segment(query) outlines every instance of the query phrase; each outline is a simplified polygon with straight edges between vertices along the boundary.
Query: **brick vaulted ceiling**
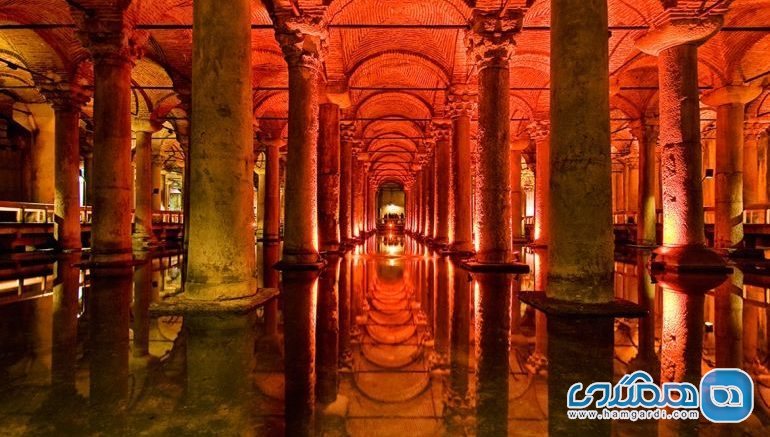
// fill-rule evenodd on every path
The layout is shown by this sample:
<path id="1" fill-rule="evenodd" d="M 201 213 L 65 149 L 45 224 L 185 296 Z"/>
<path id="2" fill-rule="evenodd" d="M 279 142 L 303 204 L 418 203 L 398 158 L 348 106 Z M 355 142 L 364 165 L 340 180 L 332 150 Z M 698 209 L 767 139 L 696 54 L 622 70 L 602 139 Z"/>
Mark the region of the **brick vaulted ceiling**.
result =
<path id="1" fill-rule="evenodd" d="M 549 46 L 550 0 L 275 0 L 255 1 L 252 12 L 254 109 L 256 127 L 285 130 L 288 99 L 287 67 L 271 26 L 270 10 L 289 7 L 299 11 L 325 7 L 325 22 L 330 24 L 325 69 L 327 82 L 349 87 L 352 105 L 343 111 L 343 119 L 355 120 L 356 131 L 372 160 L 377 180 L 387 180 L 407 174 L 422 147 L 420 139 L 429 134 L 429 120 L 444 117 L 446 89 L 453 85 L 475 85 L 476 74 L 466 55 L 464 32 L 473 8 L 495 10 L 504 7 L 527 7 L 523 30 L 516 40 L 516 50 L 511 60 L 511 119 L 513 136 L 523 135 L 529 122 L 547 116 L 549 101 Z M 80 6 L 87 7 L 119 0 L 0 0 L 0 57 L 23 69 L 0 64 L 0 87 L 5 94 L 22 103 L 43 101 L 34 87 L 48 78 L 77 80 L 87 84 L 93 79 L 88 52 L 80 45 L 71 11 Z M 178 93 L 182 89 L 190 89 L 193 0 L 121 0 L 128 5 L 128 20 L 144 40 L 145 53 L 133 69 L 135 115 L 154 118 L 182 132 L 185 114 Z M 678 0 L 694 9 L 729 6 L 723 30 L 699 49 L 700 85 L 705 89 L 749 80 L 766 86 L 770 67 L 770 0 Z M 636 118 L 655 109 L 657 102 L 656 59 L 640 53 L 633 44 L 666 5 L 677 0 L 609 0 L 611 34 L 609 39 L 613 118 Z M 748 108 L 750 118 L 770 118 L 770 98 L 767 90 Z M 620 128 L 617 135 L 627 135 Z"/>

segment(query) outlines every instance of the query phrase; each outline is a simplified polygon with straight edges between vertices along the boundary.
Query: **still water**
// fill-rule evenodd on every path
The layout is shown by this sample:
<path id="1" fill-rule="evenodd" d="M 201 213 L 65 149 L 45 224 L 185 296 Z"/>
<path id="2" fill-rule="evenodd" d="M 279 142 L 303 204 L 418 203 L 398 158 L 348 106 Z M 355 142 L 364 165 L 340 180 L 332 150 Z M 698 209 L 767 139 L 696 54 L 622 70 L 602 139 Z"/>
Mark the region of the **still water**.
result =
<path id="1" fill-rule="evenodd" d="M 742 424 L 717 426 L 707 422 L 639 421 L 573 426 L 574 434 L 621 435 L 769 435 L 770 377 L 768 373 L 770 277 L 758 266 L 742 266 L 726 284 L 705 293 L 674 292 L 651 282 L 644 253 L 617 253 L 614 294 L 648 308 L 648 317 L 595 324 L 579 320 L 548 329 L 547 317 L 519 301 L 518 291 L 545 289 L 548 255 L 524 247 L 519 255 L 532 272 L 500 281 L 506 287 L 491 290 L 443 257 L 407 236 L 390 235 L 375 237 L 340 258 L 331 258 L 320 276 L 305 272 L 285 272 L 281 278 L 269 267 L 259 272 L 263 287 L 281 286 L 282 295 L 245 314 L 224 316 L 165 314 L 155 310 L 165 297 L 180 293 L 182 257 L 172 252 L 154 254 L 135 266 L 101 271 L 80 269 L 78 255 L 49 259 L 0 259 L 0 435 L 315 435 L 344 436 L 543 435 L 555 429 L 548 419 L 564 416 L 565 399 L 548 399 L 555 387 L 569 386 L 573 374 L 615 378 L 640 368 L 663 380 L 684 380 L 716 367 L 741 367 L 753 376 L 756 388 L 755 413 Z M 260 263 L 270 267 L 279 257 L 278 246 L 257 247 Z M 610 338 L 610 349 L 591 348 L 602 337 Z"/>

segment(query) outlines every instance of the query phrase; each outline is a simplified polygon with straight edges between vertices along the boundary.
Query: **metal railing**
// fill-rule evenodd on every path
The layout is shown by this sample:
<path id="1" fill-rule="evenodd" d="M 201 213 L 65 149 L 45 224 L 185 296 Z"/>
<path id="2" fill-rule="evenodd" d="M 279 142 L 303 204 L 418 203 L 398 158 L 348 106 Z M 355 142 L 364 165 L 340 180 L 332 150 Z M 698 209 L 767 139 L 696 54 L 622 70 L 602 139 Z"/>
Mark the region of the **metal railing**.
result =
<path id="1" fill-rule="evenodd" d="M 0 201 L 0 223 L 9 224 L 50 224 L 54 223 L 54 204 L 22 202 Z M 182 211 L 153 211 L 153 223 L 162 224 L 182 224 L 184 220 Z M 80 208 L 80 220 L 81 224 L 88 224 L 92 222 L 93 214 L 93 210 L 91 206 L 84 206 Z M 134 211 L 131 211 L 133 222 Z"/>

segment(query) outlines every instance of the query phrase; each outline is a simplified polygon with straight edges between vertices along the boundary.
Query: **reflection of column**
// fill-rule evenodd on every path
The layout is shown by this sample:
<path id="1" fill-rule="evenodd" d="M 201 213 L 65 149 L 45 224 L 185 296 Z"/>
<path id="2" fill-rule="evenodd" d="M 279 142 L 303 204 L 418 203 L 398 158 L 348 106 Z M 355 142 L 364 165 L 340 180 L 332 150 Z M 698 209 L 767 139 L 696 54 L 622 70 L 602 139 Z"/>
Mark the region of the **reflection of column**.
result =
<path id="1" fill-rule="evenodd" d="M 289 105 L 287 166 L 286 171 L 285 228 L 283 258 L 283 262 L 299 264 L 314 263 L 319 260 L 318 248 L 317 199 L 317 157 L 319 118 L 319 78 L 322 74 L 322 54 L 326 31 L 319 26 L 309 24 L 309 16 L 297 17 L 283 11 L 277 14 L 275 21 L 277 25 L 276 35 L 289 67 Z"/>
<path id="2" fill-rule="evenodd" d="M 744 362 L 742 333 L 743 329 L 743 316 L 744 304 L 742 296 L 743 288 L 743 273 L 736 268 L 730 278 L 714 291 L 714 305 L 715 359 L 716 367 L 725 368 L 741 368 Z"/>
<path id="3" fill-rule="evenodd" d="M 326 252 L 339 250 L 340 244 L 340 227 L 339 223 L 340 205 L 340 143 L 339 106 L 332 103 L 320 104 L 319 115 L 319 125 L 317 157 L 318 166 L 317 171 L 318 230 L 319 250 Z"/>
<path id="4" fill-rule="evenodd" d="M 650 273 L 647 267 L 650 257 L 648 252 L 641 252 L 637 254 L 636 272 L 637 284 L 637 297 L 639 305 L 648 311 L 647 315 L 639 319 L 638 324 L 638 352 L 636 356 L 629 365 L 629 370 L 644 370 L 654 376 L 659 374 L 659 361 L 657 355 L 655 343 L 655 323 L 657 316 L 655 311 L 656 297 L 656 286 L 652 280 Z"/>
<path id="5" fill-rule="evenodd" d="M 78 316 L 79 308 L 78 295 L 80 280 L 80 269 L 73 265 L 80 261 L 80 256 L 67 254 L 57 259 L 56 268 L 56 278 L 53 291 L 53 323 L 51 360 L 52 388 L 56 398 L 62 400 L 76 394 L 76 378 L 78 349 L 77 344 Z"/>
<path id="6" fill-rule="evenodd" d="M 447 388 L 445 394 L 445 421 L 450 434 L 459 434 L 462 429 L 463 417 L 470 413 L 471 399 L 469 391 L 470 349 L 470 331 L 471 308 L 473 304 L 471 297 L 471 288 L 467 273 L 458 266 L 453 266 L 452 271 L 453 280 L 452 305 L 450 340 L 450 370 Z"/>
<path id="7" fill-rule="evenodd" d="M 656 26 L 637 41 L 637 47 L 645 53 L 658 57 L 658 65 L 660 89 L 660 135 L 663 189 L 663 246 L 656 251 L 657 257 L 655 262 L 668 269 L 679 270 L 710 267 L 723 268 L 725 263 L 719 256 L 705 248 L 705 240 L 702 183 L 702 156 L 700 131 L 697 46 L 709 38 L 719 30 L 722 20 L 720 16 L 706 14 L 702 17 L 686 16 L 687 10 L 674 7 L 664 11 L 663 15 L 655 20 Z"/>
<path id="8" fill-rule="evenodd" d="M 452 250 L 462 253 L 469 253 L 473 251 L 472 231 L 471 180 L 470 118 L 475 108 L 475 97 L 468 90 L 453 88 L 452 93 L 447 96 L 449 115 L 452 120 L 451 175 L 453 179 L 452 184 L 452 195 L 454 207 L 453 227 L 452 231 L 453 237 Z"/>
<path id="9" fill-rule="evenodd" d="M 350 279 L 352 275 L 351 266 L 352 261 L 350 255 L 347 255 L 342 259 L 339 276 L 339 308 L 338 312 L 339 316 L 339 362 L 341 367 L 352 368 L 352 354 L 350 338 L 351 322 L 352 293 L 353 285 Z"/>
<path id="10" fill-rule="evenodd" d="M 446 198 L 447 194 L 451 192 L 451 180 L 450 153 L 451 125 L 446 122 L 442 122 L 434 121 L 432 133 L 436 142 L 435 150 L 434 183 L 436 195 L 435 206 L 436 204 L 435 222 L 434 243 L 440 246 L 448 245 L 449 239 L 450 213 L 451 199 Z"/>
<path id="11" fill-rule="evenodd" d="M 450 333 L 452 321 L 450 312 L 451 308 L 450 304 L 452 297 L 452 286 L 450 282 L 453 269 L 449 264 L 449 260 L 445 257 L 441 257 L 436 260 L 436 299 L 434 343 L 434 359 L 431 364 L 437 367 L 446 367 L 449 362 L 449 351 Z"/>
<path id="12" fill-rule="evenodd" d="M 235 298 L 253 295 L 255 287 L 255 261 L 253 220 L 253 172 L 254 164 L 251 89 L 251 32 L 250 28 L 251 4 L 248 0 L 231 1 L 228 8 L 223 8 L 214 1 L 204 0 L 195 3 L 193 44 L 195 56 L 193 60 L 192 131 L 190 153 L 190 186 L 185 188 L 190 194 L 189 238 L 187 253 L 187 274 L 185 278 L 185 291 L 190 298 L 212 300 L 223 298 Z"/>
<path id="13" fill-rule="evenodd" d="M 283 282 L 284 357 L 285 367 L 285 434 L 293 436 L 313 435 L 316 373 L 315 368 L 316 342 L 316 303 L 318 287 L 317 272 L 283 271 Z"/>
<path id="14" fill-rule="evenodd" d="M 135 206 L 133 238 L 138 248 L 157 242 L 153 230 L 152 214 L 153 210 L 153 154 L 152 135 L 159 129 L 149 120 L 143 120 L 135 119 L 133 128 L 136 135 L 136 150 L 135 161 L 136 165 L 135 192 Z"/>
<path id="15" fill-rule="evenodd" d="M 478 299 L 476 303 L 475 325 L 476 371 L 476 407 L 477 423 L 476 427 L 478 435 L 496 435 L 505 436 L 508 432 L 509 359 L 510 319 L 510 297 L 511 275 L 491 273 L 478 273 L 473 276 L 476 282 Z"/>
<path id="16" fill-rule="evenodd" d="M 717 109 L 715 184 L 715 211 L 714 248 L 731 248 L 741 244 L 744 236 L 743 221 L 744 155 L 744 127 L 745 104 L 756 98 L 761 91 L 761 87 L 727 86 L 712 91 L 703 97 L 703 102 Z"/>
<path id="17" fill-rule="evenodd" d="M 138 357 L 145 357 L 149 355 L 150 317 L 149 312 L 149 308 L 153 292 L 153 277 L 152 258 L 145 255 L 141 260 L 141 264 L 137 264 L 134 269 L 133 284 L 133 327 L 133 356 Z"/>
<path id="18" fill-rule="evenodd" d="M 321 273 L 318 282 L 318 297 L 316 319 L 316 366 L 317 378 L 316 391 L 317 401 L 323 404 L 329 404 L 335 401 L 337 397 L 339 381 L 338 369 L 339 365 L 339 286 L 340 256 L 330 254 L 326 256 L 327 266 Z"/>
<path id="19" fill-rule="evenodd" d="M 90 362 L 90 383 L 89 398 L 93 414 L 93 419 L 107 425 L 114 426 L 112 418 L 124 408 L 128 399 L 129 383 L 129 341 L 131 289 L 133 284 L 131 266 L 117 268 L 92 268 L 90 272 L 91 284 L 88 296 L 89 328 L 89 337 L 88 346 Z"/>
<path id="20" fill-rule="evenodd" d="M 241 315 L 228 314 L 206 315 L 185 315 L 184 320 L 184 330 L 186 334 L 186 357 L 187 371 L 184 412 L 190 415 L 189 424 L 186 433 L 198 432 L 202 429 L 216 429 L 220 433 L 227 435 L 238 435 L 245 429 L 251 429 L 255 426 L 254 417 L 249 410 L 253 393 L 252 373 L 256 364 L 254 354 L 255 337 L 254 330 L 255 319 L 254 312 Z M 226 415 L 216 415 L 212 417 L 211 411 L 227 411 Z"/>

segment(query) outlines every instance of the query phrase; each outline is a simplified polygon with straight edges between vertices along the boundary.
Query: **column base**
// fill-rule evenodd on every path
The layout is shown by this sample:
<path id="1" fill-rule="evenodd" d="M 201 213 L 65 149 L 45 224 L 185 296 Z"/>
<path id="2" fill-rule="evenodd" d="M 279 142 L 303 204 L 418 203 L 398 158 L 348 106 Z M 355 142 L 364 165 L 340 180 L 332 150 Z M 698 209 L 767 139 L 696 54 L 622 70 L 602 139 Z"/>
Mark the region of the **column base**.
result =
<path id="1" fill-rule="evenodd" d="M 256 240 L 257 242 L 268 243 L 280 243 L 281 239 L 278 237 L 263 237 Z"/>
<path id="2" fill-rule="evenodd" d="M 319 271 L 324 269 L 326 265 L 325 260 L 321 259 L 317 262 L 303 263 L 297 263 L 285 260 L 281 260 L 273 266 L 277 270 L 281 271 L 294 272 L 300 272 Z"/>
<path id="3" fill-rule="evenodd" d="M 150 315 L 155 317 L 159 316 L 178 315 L 205 315 L 228 314 L 244 314 L 262 305 L 279 294 L 278 288 L 258 288 L 255 294 L 232 299 L 224 300 L 191 299 L 184 294 L 167 298 L 159 302 L 150 304 Z"/>
<path id="4" fill-rule="evenodd" d="M 681 273 L 699 273 L 724 274 L 733 271 L 726 266 L 725 260 L 716 252 L 702 245 L 682 246 L 664 246 L 659 247 L 653 251 L 653 257 L 650 264 L 653 270 L 662 270 Z"/>
<path id="5" fill-rule="evenodd" d="M 527 264 L 519 263 L 484 263 L 473 260 L 470 260 L 459 263 L 461 268 L 472 273 L 491 273 L 514 274 L 520 274 L 529 273 L 530 269 Z"/>
<path id="6" fill-rule="evenodd" d="M 551 316 L 567 318 L 640 318 L 648 315 L 648 310 L 637 304 L 627 300 L 616 298 L 612 301 L 604 303 L 584 303 L 562 300 L 549 297 L 543 292 L 520 292 L 518 295 L 520 301 L 527 304 L 551 317 Z"/>

